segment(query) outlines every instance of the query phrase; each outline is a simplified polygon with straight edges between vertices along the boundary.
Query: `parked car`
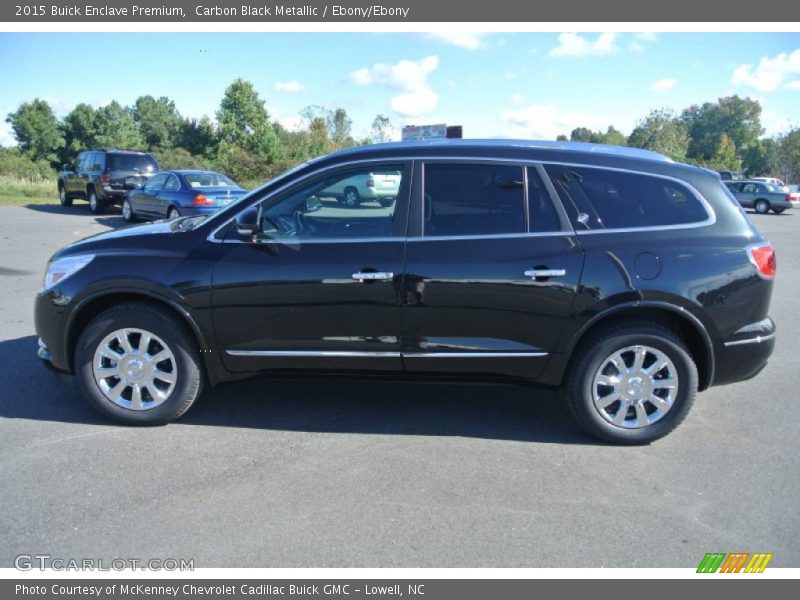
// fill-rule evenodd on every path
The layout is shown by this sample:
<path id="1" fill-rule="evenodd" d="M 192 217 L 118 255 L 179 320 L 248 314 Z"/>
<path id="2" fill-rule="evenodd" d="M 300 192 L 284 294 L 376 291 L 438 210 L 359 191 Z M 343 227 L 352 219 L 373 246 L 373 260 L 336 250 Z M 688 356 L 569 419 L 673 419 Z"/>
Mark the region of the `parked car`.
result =
<path id="1" fill-rule="evenodd" d="M 789 208 L 800 208 L 800 193 L 794 192 L 789 192 L 784 188 L 772 184 L 751 180 L 738 182 L 726 181 L 725 184 L 742 207 L 753 208 L 758 214 L 766 214 L 771 210 L 776 214 L 780 214 Z"/>
<path id="2" fill-rule="evenodd" d="M 193 170 L 172 170 L 158 173 L 149 179 L 142 187 L 129 192 L 122 206 L 122 213 L 125 220 L 131 223 L 141 218 L 174 219 L 183 216 L 193 216 L 210 214 L 237 200 L 248 191 L 224 175 L 213 171 Z"/>
<path id="3" fill-rule="evenodd" d="M 385 172 L 381 173 L 365 172 L 334 183 L 328 188 L 319 193 L 319 197 L 334 197 L 349 208 L 355 207 L 366 201 L 375 201 L 383 207 L 388 207 L 393 203 L 399 191 L 401 179 L 401 174 L 397 172 Z"/>
<path id="4" fill-rule="evenodd" d="M 667 434 L 685 418 L 698 390 L 752 378 L 763 368 L 774 348 L 776 328 L 768 312 L 776 269 L 775 250 L 731 199 L 715 172 L 674 162 L 651 151 L 574 143 L 444 140 L 438 142 L 385 144 L 344 150 L 304 164 L 210 215 L 181 218 L 106 232 L 66 246 L 52 257 L 34 310 L 40 357 L 60 378 L 73 379 L 95 407 L 113 419 L 132 424 L 160 424 L 176 420 L 190 408 L 205 386 L 257 373 L 355 372 L 364 377 L 487 378 L 560 387 L 579 423 L 595 436 L 618 443 L 643 444 Z M 320 193 L 351 179 L 399 172 L 398 196 L 389 210 L 366 210 L 321 200 Z"/>
<path id="5" fill-rule="evenodd" d="M 749 180 L 765 183 L 782 188 L 786 187 L 783 181 L 777 178 L 767 177 L 753 177 Z"/>
<path id="6" fill-rule="evenodd" d="M 58 191 L 62 206 L 71 206 L 75 198 L 88 200 L 92 213 L 100 213 L 109 205 L 122 203 L 128 191 L 143 185 L 151 175 L 160 169 L 153 155 L 143 152 L 109 149 L 95 149 L 79 153 L 72 164 L 65 164 L 58 178 Z"/>
<path id="7" fill-rule="evenodd" d="M 741 173 L 729 171 L 717 171 L 717 172 L 723 180 L 741 180 L 742 178 Z"/>

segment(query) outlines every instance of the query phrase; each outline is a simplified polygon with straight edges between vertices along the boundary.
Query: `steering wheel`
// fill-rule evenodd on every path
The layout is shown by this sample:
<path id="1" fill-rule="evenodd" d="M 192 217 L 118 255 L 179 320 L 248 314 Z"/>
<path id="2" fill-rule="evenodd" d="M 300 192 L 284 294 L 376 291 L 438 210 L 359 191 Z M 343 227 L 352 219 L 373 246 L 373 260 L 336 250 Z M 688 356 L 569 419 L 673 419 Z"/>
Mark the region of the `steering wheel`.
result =
<path id="1" fill-rule="evenodd" d="M 292 237 L 298 235 L 299 231 L 297 221 L 281 215 L 276 217 L 275 222 L 281 237 Z"/>
<path id="2" fill-rule="evenodd" d="M 299 209 L 296 209 L 293 214 L 294 221 L 296 225 L 296 234 L 313 234 L 315 231 L 315 227 L 307 220 L 304 212 Z"/>

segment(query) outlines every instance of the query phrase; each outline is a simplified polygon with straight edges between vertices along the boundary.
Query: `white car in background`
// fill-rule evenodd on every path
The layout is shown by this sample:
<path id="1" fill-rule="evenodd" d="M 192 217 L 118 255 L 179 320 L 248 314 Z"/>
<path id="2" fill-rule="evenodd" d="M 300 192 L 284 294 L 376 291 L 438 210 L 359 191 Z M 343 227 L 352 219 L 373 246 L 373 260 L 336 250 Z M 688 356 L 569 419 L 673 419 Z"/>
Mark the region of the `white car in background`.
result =
<path id="1" fill-rule="evenodd" d="M 366 201 L 376 201 L 383 207 L 388 207 L 393 204 L 399 192 L 401 181 L 401 173 L 396 171 L 389 171 L 358 174 L 338 181 L 320 192 L 319 197 L 333 197 L 350 208 L 354 208 Z"/>
<path id="2" fill-rule="evenodd" d="M 754 181 L 761 182 L 783 188 L 787 187 L 784 182 L 779 179 L 770 177 L 754 177 L 749 180 Z"/>

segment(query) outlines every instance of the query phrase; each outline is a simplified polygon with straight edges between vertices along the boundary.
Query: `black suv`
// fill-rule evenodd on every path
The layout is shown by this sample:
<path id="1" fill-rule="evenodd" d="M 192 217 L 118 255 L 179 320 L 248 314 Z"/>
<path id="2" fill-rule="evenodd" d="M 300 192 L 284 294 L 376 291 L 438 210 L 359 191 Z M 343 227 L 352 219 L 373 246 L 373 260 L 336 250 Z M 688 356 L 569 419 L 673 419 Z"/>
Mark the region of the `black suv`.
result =
<path id="1" fill-rule="evenodd" d="M 152 155 L 143 152 L 107 149 L 81 151 L 72 164 L 64 164 L 58 179 L 58 191 L 62 206 L 71 206 L 74 198 L 81 198 L 87 200 L 93 213 L 100 213 L 109 204 L 121 204 L 129 190 L 141 187 L 150 176 L 159 170 L 158 163 Z"/>
<path id="2" fill-rule="evenodd" d="M 487 377 L 559 386 L 579 422 L 594 435 L 619 443 L 645 443 L 667 434 L 684 419 L 698 390 L 751 378 L 763 368 L 774 347 L 775 326 L 768 313 L 775 272 L 775 251 L 750 222 L 715 173 L 669 160 L 653 152 L 588 144 L 449 140 L 437 142 L 384 144 L 350 149 L 317 159 L 273 180 L 214 215 L 129 227 L 76 242 L 53 255 L 35 309 L 40 358 L 58 374 L 74 377 L 93 404 L 107 415 L 130 424 L 166 424 L 186 412 L 205 386 L 256 373 L 324 372 L 459 379 Z M 397 195 L 386 205 L 343 206 L 325 190 L 365 173 L 401 175 Z"/>

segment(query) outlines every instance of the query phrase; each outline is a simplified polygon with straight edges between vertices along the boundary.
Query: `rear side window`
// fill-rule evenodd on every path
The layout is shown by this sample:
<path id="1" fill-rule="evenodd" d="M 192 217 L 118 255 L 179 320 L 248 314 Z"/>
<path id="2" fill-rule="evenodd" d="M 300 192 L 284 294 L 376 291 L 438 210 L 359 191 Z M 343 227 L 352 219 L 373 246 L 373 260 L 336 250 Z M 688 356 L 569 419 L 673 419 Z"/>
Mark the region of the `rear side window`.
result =
<path id="1" fill-rule="evenodd" d="M 576 229 L 581 230 L 594 230 L 679 225 L 704 222 L 709 216 L 702 203 L 685 185 L 673 180 L 646 174 L 587 167 L 579 167 L 564 165 L 545 165 L 546 170 Z"/>
<path id="2" fill-rule="evenodd" d="M 425 165 L 424 186 L 424 214 L 423 231 L 425 236 L 471 236 L 522 233 L 526 232 L 524 183 L 522 166 L 482 164 L 455 164 L 429 163 Z"/>
<path id="3" fill-rule="evenodd" d="M 158 171 L 158 166 L 155 160 L 151 156 L 135 154 L 107 154 L 108 169 L 112 171 L 129 171 L 150 172 Z"/>
<path id="4" fill-rule="evenodd" d="M 537 171 L 533 167 L 528 167 L 527 171 L 528 187 L 528 201 L 529 231 L 538 233 L 549 232 L 553 232 L 561 230 L 561 224 L 557 213 L 549 194 L 547 192 Z"/>

